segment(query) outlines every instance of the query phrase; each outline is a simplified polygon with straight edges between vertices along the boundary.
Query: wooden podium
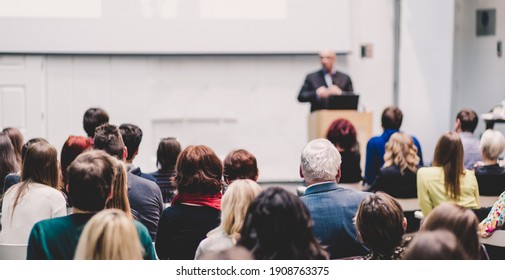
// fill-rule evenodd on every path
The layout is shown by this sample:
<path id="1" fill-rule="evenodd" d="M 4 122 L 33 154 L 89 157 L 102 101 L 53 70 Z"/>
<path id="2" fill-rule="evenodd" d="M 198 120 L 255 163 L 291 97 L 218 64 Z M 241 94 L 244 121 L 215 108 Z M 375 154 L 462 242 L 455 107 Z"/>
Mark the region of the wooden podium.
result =
<path id="1" fill-rule="evenodd" d="M 318 138 L 326 138 L 327 131 L 331 123 L 336 119 L 343 118 L 349 120 L 354 126 L 357 132 L 357 139 L 360 147 L 361 159 L 361 166 L 364 171 L 364 166 L 366 154 L 366 145 L 368 141 L 372 136 L 372 112 L 359 112 L 355 110 L 318 110 L 310 113 L 308 122 L 309 126 L 308 133 L 309 137 L 308 141 Z"/>

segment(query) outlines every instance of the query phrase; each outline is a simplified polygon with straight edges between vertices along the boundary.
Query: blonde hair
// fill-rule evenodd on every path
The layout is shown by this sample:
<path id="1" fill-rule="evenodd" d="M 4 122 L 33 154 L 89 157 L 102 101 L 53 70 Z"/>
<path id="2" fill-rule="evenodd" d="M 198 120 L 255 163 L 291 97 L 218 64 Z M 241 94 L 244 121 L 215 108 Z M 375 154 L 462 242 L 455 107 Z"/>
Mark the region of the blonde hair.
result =
<path id="1" fill-rule="evenodd" d="M 493 129 L 487 129 L 482 135 L 480 143 L 481 149 L 483 155 L 490 160 L 497 160 L 500 154 L 504 151 L 505 147 L 505 138 L 501 132 Z"/>
<path id="2" fill-rule="evenodd" d="M 133 221 L 133 218 L 127 192 L 127 172 L 123 162 L 115 159 L 115 175 L 112 184 L 112 199 L 107 200 L 105 209 L 116 209 L 123 210 L 129 219 Z"/>
<path id="3" fill-rule="evenodd" d="M 127 217 L 123 211 L 116 209 L 107 209 L 95 214 L 87 223 L 79 239 L 74 259 L 79 260 L 142 260 L 144 253 L 136 227 L 132 221 Z"/>
<path id="4" fill-rule="evenodd" d="M 417 153 L 417 147 L 415 146 L 412 138 L 404 133 L 398 132 L 392 135 L 389 140 L 386 144 L 386 150 L 384 156 L 384 167 L 388 167 L 394 165 L 399 166 L 402 174 L 407 169 L 415 173 L 417 170 L 420 159 Z"/>
<path id="5" fill-rule="evenodd" d="M 215 229 L 208 233 L 209 237 L 223 232 L 229 236 L 234 244 L 238 241 L 249 204 L 261 191 L 261 187 L 255 182 L 249 179 L 240 179 L 234 181 L 229 186 L 222 198 L 221 203 L 221 224 Z"/>

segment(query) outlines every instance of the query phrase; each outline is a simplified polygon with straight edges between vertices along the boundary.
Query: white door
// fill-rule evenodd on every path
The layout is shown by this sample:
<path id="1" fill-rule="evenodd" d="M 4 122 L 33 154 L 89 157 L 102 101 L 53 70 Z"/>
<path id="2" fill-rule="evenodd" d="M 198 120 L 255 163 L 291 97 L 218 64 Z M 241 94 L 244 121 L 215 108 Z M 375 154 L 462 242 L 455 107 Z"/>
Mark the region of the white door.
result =
<path id="1" fill-rule="evenodd" d="M 4 55 L 0 57 L 0 125 L 2 129 L 6 127 L 15 127 L 21 130 L 26 141 L 34 137 L 46 137 L 45 108 L 45 73 L 44 66 L 45 58 L 42 56 Z"/>

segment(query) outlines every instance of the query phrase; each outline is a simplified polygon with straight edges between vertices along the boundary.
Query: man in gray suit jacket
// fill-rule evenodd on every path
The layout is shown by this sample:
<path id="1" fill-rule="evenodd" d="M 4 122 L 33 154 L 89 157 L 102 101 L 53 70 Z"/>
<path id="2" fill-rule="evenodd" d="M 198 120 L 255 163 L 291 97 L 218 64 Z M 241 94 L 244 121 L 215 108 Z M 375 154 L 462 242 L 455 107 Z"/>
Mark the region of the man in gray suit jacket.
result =
<path id="1" fill-rule="evenodd" d="M 331 259 L 335 259 L 348 257 L 365 255 L 367 252 L 366 248 L 358 241 L 353 219 L 361 202 L 369 193 L 343 188 L 337 185 L 337 183 L 341 176 L 340 170 L 341 158 L 340 154 L 333 144 L 328 140 L 320 138 L 312 141 L 306 145 L 302 152 L 300 170 L 301 175 L 305 180 L 308 187 L 301 199 L 307 206 L 314 222 L 314 234 L 319 241 L 326 247 Z"/>
<path id="2" fill-rule="evenodd" d="M 354 92 L 352 82 L 349 76 L 341 72 L 337 71 L 334 67 L 334 65 L 336 58 L 335 52 L 330 50 L 324 50 L 326 51 L 321 51 L 319 55 L 321 60 L 322 68 L 316 72 L 308 74 L 300 91 L 298 97 L 298 101 L 303 102 L 311 102 L 311 112 L 320 109 L 324 109 L 324 103 L 330 96 L 341 95 L 346 92 L 350 93 Z"/>

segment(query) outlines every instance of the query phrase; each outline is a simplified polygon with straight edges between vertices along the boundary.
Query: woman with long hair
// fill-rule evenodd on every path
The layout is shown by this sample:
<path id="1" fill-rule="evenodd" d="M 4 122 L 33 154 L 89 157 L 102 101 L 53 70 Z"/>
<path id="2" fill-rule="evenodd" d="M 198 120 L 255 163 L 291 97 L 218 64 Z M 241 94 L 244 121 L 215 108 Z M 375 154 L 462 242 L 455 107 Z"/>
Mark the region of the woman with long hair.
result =
<path id="1" fill-rule="evenodd" d="M 114 178 L 112 182 L 112 196 L 106 203 L 106 209 L 115 209 L 122 210 L 129 219 L 132 220 L 140 217 L 134 217 L 129 201 L 128 196 L 127 177 L 127 173 L 126 168 L 123 162 L 116 159 L 114 160 L 115 166 Z"/>
<path id="2" fill-rule="evenodd" d="M 19 167 L 20 165 L 21 167 L 22 159 L 22 148 L 24 143 L 24 139 L 22 134 L 20 130 L 16 128 L 12 127 L 8 127 L 4 129 L 3 130 L 3 131 L 10 139 L 14 149 L 16 155 L 16 159 Z"/>
<path id="3" fill-rule="evenodd" d="M 142 246 L 136 226 L 126 215 L 123 211 L 116 209 L 107 209 L 95 214 L 86 224 L 80 237 L 76 250 L 74 259 L 79 260 L 142 260 L 144 250 Z"/>
<path id="4" fill-rule="evenodd" d="M 463 162 L 463 147 L 458 133 L 450 131 L 441 136 L 437 143 L 432 167 L 423 167 L 418 170 L 417 177 L 417 182 L 419 205 L 424 215 L 427 216 L 431 210 L 441 203 L 448 202 L 454 203 L 466 208 L 479 208 L 479 191 L 477 181 L 474 172 L 464 168 Z"/>
<path id="5" fill-rule="evenodd" d="M 276 259 L 280 260 L 297 259 L 328 259 L 328 254 L 316 239 L 312 231 L 313 223 L 307 208 L 300 199 L 293 194 L 279 187 L 270 187 L 260 193 L 251 203 L 248 208 L 238 245 L 242 246 L 251 251 L 256 260 L 261 260 Z"/>
<path id="6" fill-rule="evenodd" d="M 10 139 L 4 132 L 0 132 L 0 181 L 1 187 L 0 191 L 4 191 L 4 184 L 6 176 L 10 173 L 15 173 L 19 171 L 19 165 L 16 159 L 16 154 L 14 148 Z"/>
<path id="7" fill-rule="evenodd" d="M 413 198 L 417 197 L 416 176 L 420 159 L 417 154 L 417 148 L 409 135 L 401 132 L 395 132 L 386 144 L 384 158 L 385 164 L 379 171 L 376 179 L 369 190 L 373 192 L 382 191 L 394 197 L 401 198 Z"/>
<path id="8" fill-rule="evenodd" d="M 175 168 L 176 162 L 178 157 L 181 152 L 181 146 L 179 142 L 176 138 L 170 137 L 162 138 L 158 146 L 157 153 L 157 163 L 158 171 L 150 174 L 155 178 L 160 188 L 162 193 L 163 201 L 166 204 L 171 203 L 173 199 L 177 192 L 174 182 L 175 172 Z"/>
<path id="9" fill-rule="evenodd" d="M 179 192 L 174 198 L 171 205 L 163 211 L 159 221 L 155 245 L 157 254 L 160 259 L 194 259 L 196 250 L 200 242 L 205 238 L 207 233 L 218 226 L 219 222 L 221 198 L 223 166 L 220 160 L 211 148 L 203 145 L 195 146 L 191 145 L 184 149 L 177 159 L 175 183 Z"/>
<path id="10" fill-rule="evenodd" d="M 255 182 L 249 179 L 239 179 L 232 182 L 223 196 L 221 202 L 221 223 L 218 227 L 207 234 L 207 238 L 202 241 L 198 247 L 196 252 L 195 259 L 199 259 L 204 254 L 214 253 L 231 248 L 235 245 L 240 237 L 240 232 L 242 228 L 247 208 L 252 200 L 261 192 L 261 187 Z"/>
<path id="11" fill-rule="evenodd" d="M 2 229 L 0 233 L 0 243 L 19 244 L 27 244 L 30 232 L 34 224 L 42 220 L 66 215 L 67 213 L 65 197 L 60 190 L 59 169 L 56 149 L 51 145 L 46 142 L 38 142 L 28 147 L 21 171 L 21 182 L 11 187 L 5 194 L 2 207 L 2 214 L 1 221 Z"/>
<path id="12" fill-rule="evenodd" d="M 86 151 L 91 149 L 93 145 L 92 139 L 82 136 L 76 136 L 71 135 L 67 139 L 63 145 L 60 156 L 61 170 L 63 181 L 66 185 L 67 181 L 66 175 L 68 167 L 77 156 Z"/>

